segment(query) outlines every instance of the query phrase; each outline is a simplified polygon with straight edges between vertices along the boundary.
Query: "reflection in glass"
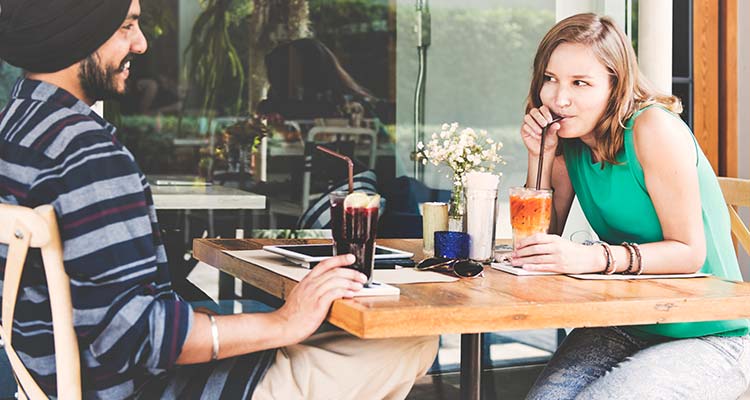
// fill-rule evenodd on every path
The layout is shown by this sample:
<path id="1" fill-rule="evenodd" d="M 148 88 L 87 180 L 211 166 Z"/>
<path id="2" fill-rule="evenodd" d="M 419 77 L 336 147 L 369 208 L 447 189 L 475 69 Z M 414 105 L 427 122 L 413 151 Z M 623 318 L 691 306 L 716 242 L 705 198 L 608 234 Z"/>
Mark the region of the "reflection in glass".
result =
<path id="1" fill-rule="evenodd" d="M 133 62 L 130 92 L 120 103 L 110 102 L 105 107 L 108 118 L 118 126 L 118 137 L 131 149 L 146 174 L 225 176 L 217 172 L 231 172 L 227 162 L 222 165 L 223 131 L 256 113 L 267 117 L 270 127 L 267 143 L 241 163 L 264 166 L 264 179 L 251 167 L 246 189 L 267 195 L 271 209 L 243 228 L 294 228 L 303 211 L 302 192 L 309 193 L 310 201 L 343 178 L 341 171 L 310 150 L 311 130 L 337 150 L 360 160 L 360 171 L 373 166 L 383 193 L 399 191 L 393 184 L 396 177 L 412 174 L 413 126 L 413 98 L 417 64 L 414 27 L 415 2 L 411 0 L 205 0 L 156 0 L 143 3 L 143 22 L 150 44 L 149 52 Z M 504 142 L 503 188 L 523 182 L 526 159 L 518 134 L 530 73 L 531 59 L 542 34 L 555 22 L 554 2 L 539 0 L 430 0 L 432 38 L 427 60 L 425 134 L 436 132 L 444 121 L 488 130 L 493 139 Z M 536 361 L 554 349 L 555 333 L 547 331 L 526 335 L 505 333 L 489 336 L 487 353 L 495 365 L 518 357 Z M 239 227 L 237 215 L 213 214 L 217 234 L 228 237 Z M 442 171 L 427 167 L 424 183 L 431 189 L 450 189 L 450 181 Z M 447 338 L 441 351 L 442 369 L 452 365 L 452 339 Z M 193 215 L 186 238 L 199 237 L 206 223 Z M 374 151 L 367 133 L 352 138 L 345 133 L 352 127 L 375 131 Z M 498 235 L 510 237 L 510 225 L 507 213 L 500 213 Z M 504 352 L 520 340 L 532 353 Z M 383 216 L 400 205 L 397 200 L 386 202 Z M 501 190 L 500 202 L 507 202 L 507 191 Z M 229 179 L 220 184 L 239 185 Z M 172 218 L 178 226 L 184 219 Z M 297 231 L 280 231 L 295 236 Z"/>

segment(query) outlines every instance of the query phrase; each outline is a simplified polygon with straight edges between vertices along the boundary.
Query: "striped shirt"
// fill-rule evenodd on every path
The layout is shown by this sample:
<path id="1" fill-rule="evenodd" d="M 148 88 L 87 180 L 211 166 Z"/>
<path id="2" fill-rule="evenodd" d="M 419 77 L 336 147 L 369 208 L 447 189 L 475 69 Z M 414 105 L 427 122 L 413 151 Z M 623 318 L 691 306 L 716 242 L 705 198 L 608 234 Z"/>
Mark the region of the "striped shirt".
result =
<path id="1" fill-rule="evenodd" d="M 131 153 L 115 139 L 115 128 L 68 92 L 43 82 L 20 79 L 12 89 L 10 101 L 0 113 L 0 202 L 31 207 L 51 203 L 57 213 L 64 253 L 64 266 L 70 277 L 75 329 L 79 340 L 84 396 L 88 398 L 117 399 L 130 396 L 174 367 L 192 323 L 192 307 L 171 290 L 164 248 L 161 241 L 151 194 L 146 178 L 138 168 Z M 31 252 L 27 260 L 15 313 L 14 344 L 22 360 L 44 391 L 51 395 L 56 392 L 54 350 L 49 298 L 38 252 Z M 7 245 L 0 247 L 0 267 L 4 273 Z"/>

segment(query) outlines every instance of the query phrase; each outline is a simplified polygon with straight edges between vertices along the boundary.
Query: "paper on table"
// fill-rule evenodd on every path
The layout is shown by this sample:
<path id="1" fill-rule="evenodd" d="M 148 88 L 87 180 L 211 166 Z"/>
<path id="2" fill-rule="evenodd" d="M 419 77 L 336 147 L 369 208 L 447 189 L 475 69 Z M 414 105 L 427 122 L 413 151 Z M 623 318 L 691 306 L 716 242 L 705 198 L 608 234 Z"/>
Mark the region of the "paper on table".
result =
<path id="1" fill-rule="evenodd" d="M 281 256 L 262 250 L 248 250 L 232 251 L 226 250 L 225 253 L 248 262 L 259 266 L 299 282 L 311 270 L 299 266 Z M 392 287 L 386 284 L 401 284 L 435 282 L 452 282 L 458 279 L 438 273 L 427 271 L 423 272 L 414 270 L 410 268 L 401 268 L 403 269 L 385 270 L 374 270 L 374 280 L 385 284 L 385 286 Z M 368 295 L 374 295 L 371 290 L 366 290 Z"/>
<path id="2" fill-rule="evenodd" d="M 632 280 L 655 279 L 686 278 L 696 278 L 709 276 L 709 274 L 701 273 L 694 273 L 692 274 L 657 274 L 635 275 L 614 274 L 610 275 L 602 274 L 568 274 L 567 276 L 579 279 L 588 280 Z M 491 267 L 495 269 L 510 273 L 516 275 L 524 276 L 537 275 L 562 275 L 554 272 L 528 271 L 518 267 L 514 267 L 507 263 L 492 263 Z"/>
<path id="3" fill-rule="evenodd" d="M 515 267 L 505 262 L 499 263 L 491 263 L 491 268 L 499 270 L 512 274 L 522 276 L 530 276 L 553 275 L 559 275 L 558 273 L 552 272 L 530 271 L 523 269 L 524 268 Z"/>
<path id="4" fill-rule="evenodd" d="M 572 274 L 568 276 L 578 279 L 591 280 L 633 280 L 656 279 L 672 279 L 695 278 L 705 277 L 710 276 L 710 274 L 702 273 L 693 273 L 691 274 L 657 274 L 635 275 L 631 275 L 615 274 L 611 275 L 597 274 Z"/>
<path id="5" fill-rule="evenodd" d="M 311 270 L 293 263 L 282 256 L 262 250 L 225 251 L 224 252 L 230 255 L 269 270 L 296 281 L 302 280 Z M 400 295 L 400 288 L 385 283 L 379 282 L 375 278 L 371 287 L 365 288 L 355 293 L 354 297 L 393 295 Z"/>
<path id="6" fill-rule="evenodd" d="M 300 281 L 309 273 L 309 269 L 301 267 L 281 256 L 262 250 L 245 250 L 233 251 L 225 250 L 224 252 L 230 255 L 274 272 L 296 281 Z"/>
<path id="7" fill-rule="evenodd" d="M 419 271 L 412 268 L 399 268 L 401 269 L 378 270 L 374 270 L 374 279 L 383 282 L 391 284 L 403 284 L 424 283 L 453 282 L 459 279 L 458 278 L 430 271 Z"/>

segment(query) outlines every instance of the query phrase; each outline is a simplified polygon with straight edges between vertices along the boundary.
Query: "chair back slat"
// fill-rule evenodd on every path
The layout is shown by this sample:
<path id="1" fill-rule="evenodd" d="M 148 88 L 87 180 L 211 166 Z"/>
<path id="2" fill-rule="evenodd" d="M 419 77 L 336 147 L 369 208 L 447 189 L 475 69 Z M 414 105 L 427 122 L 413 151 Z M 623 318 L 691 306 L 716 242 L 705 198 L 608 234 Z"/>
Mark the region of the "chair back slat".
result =
<path id="1" fill-rule="evenodd" d="M 740 217 L 735 207 L 750 207 L 750 180 L 737 178 L 719 177 L 718 179 L 726 202 L 729 208 L 732 233 L 737 240 L 742 246 L 746 252 L 750 253 L 750 231 Z"/>
<path id="2" fill-rule="evenodd" d="M 9 245 L 4 277 L 2 306 L 3 314 L 1 332 L 5 348 L 19 387 L 19 396 L 34 399 L 42 399 L 47 397 L 30 374 L 13 347 L 12 336 L 14 311 L 28 247 L 40 247 L 49 293 L 54 337 L 57 386 L 57 395 L 59 399 L 78 399 L 82 398 L 80 371 L 80 355 L 73 323 L 73 311 L 70 290 L 70 280 L 64 269 L 62 244 L 53 207 L 46 205 L 33 209 L 11 205 L 0 205 L 0 243 L 5 243 Z"/>

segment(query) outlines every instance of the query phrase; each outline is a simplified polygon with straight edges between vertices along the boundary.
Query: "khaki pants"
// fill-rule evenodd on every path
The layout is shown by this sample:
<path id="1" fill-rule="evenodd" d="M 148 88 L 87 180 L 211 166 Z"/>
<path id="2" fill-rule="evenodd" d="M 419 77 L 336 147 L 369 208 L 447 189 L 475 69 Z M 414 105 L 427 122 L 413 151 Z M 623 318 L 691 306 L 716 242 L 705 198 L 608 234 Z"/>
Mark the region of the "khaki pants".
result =
<path id="1" fill-rule="evenodd" d="M 283 348 L 278 351 L 274 362 L 254 391 L 253 400 L 333 399 L 337 400 L 402 399 L 406 397 L 417 378 L 424 375 L 433 362 L 438 348 L 438 336 L 426 337 L 383 339 L 360 339 L 340 331 L 315 335 L 301 343 Z"/>

